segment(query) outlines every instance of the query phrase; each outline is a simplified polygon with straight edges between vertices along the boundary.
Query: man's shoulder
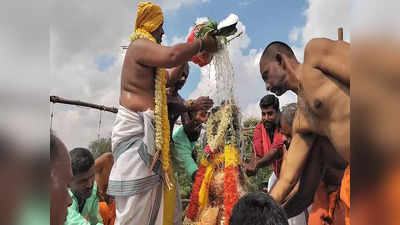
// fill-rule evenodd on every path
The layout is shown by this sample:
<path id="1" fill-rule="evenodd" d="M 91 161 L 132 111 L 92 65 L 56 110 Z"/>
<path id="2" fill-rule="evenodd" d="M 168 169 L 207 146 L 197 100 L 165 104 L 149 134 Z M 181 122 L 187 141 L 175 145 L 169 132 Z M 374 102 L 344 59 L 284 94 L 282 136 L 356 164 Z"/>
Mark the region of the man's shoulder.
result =
<path id="1" fill-rule="evenodd" d="M 335 41 L 327 38 L 313 38 L 307 43 L 305 48 L 305 52 L 310 51 L 320 50 L 325 48 L 326 46 L 327 45 L 334 42 Z"/>
<path id="2" fill-rule="evenodd" d="M 314 38 L 309 41 L 306 45 L 304 55 L 304 63 L 307 63 L 308 60 L 313 59 L 319 59 L 324 56 L 329 55 L 335 47 L 339 42 L 340 41 L 333 40 L 326 38 Z"/>
<path id="3" fill-rule="evenodd" d="M 111 152 L 107 152 L 107 153 L 102 154 L 100 157 L 95 160 L 95 167 L 97 168 L 105 166 L 107 164 L 113 163 L 114 162 L 114 158 L 112 153 Z"/>
<path id="4" fill-rule="evenodd" d="M 181 126 L 174 131 L 173 132 L 173 133 L 172 137 L 174 141 L 178 139 L 186 136 L 186 133 L 184 132 L 184 128 L 185 127 Z"/>

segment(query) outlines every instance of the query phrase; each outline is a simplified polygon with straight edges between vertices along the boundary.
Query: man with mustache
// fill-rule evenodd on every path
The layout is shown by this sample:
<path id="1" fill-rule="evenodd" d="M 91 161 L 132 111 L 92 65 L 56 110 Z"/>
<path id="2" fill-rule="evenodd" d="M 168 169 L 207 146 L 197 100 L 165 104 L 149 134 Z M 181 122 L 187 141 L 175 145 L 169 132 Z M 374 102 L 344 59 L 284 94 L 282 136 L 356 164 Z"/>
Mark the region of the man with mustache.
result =
<path id="1" fill-rule="evenodd" d="M 189 75 L 189 65 L 187 61 L 185 63 L 176 67 L 172 68 L 169 72 L 169 79 L 167 84 L 168 92 L 168 96 L 167 100 L 170 125 L 171 132 L 170 133 L 172 137 L 175 122 L 181 117 L 182 123 L 189 138 L 192 142 L 197 140 L 200 134 L 200 129 L 193 129 L 193 118 L 195 117 L 189 115 L 195 115 L 199 111 L 203 111 L 207 112 L 213 105 L 213 101 L 207 96 L 202 96 L 194 100 L 185 101 L 178 92 L 183 88 Z"/>
<path id="2" fill-rule="evenodd" d="M 251 163 L 245 165 L 247 176 L 255 175 L 258 169 L 272 164 L 272 167 L 274 171 L 271 176 L 275 176 L 279 177 L 280 168 L 282 162 L 281 155 L 282 157 L 281 147 L 283 143 L 282 136 L 279 130 L 278 121 L 280 111 L 279 108 L 279 99 L 274 95 L 270 94 L 263 97 L 260 102 L 260 106 L 261 110 L 262 118 L 261 122 L 256 126 L 254 133 L 253 140 L 253 144 L 256 154 L 256 158 L 252 159 Z"/>
<path id="3" fill-rule="evenodd" d="M 332 152 L 348 164 L 341 183 L 340 200 L 345 202 L 345 214 L 346 224 L 350 224 L 349 216 L 350 204 L 350 100 L 350 44 L 343 41 L 335 41 L 323 38 L 318 38 L 310 41 L 305 48 L 303 64 L 299 63 L 290 47 L 282 42 L 273 42 L 266 47 L 260 60 L 260 74 L 265 83 L 266 88 L 279 96 L 290 89 L 298 95 L 298 106 L 292 129 L 293 136 L 290 147 L 282 164 L 281 176 L 270 192 L 273 199 L 279 203 L 283 203 L 295 186 L 303 172 L 308 160 L 316 153 L 327 154 Z M 331 157 L 324 157 L 323 162 L 327 163 L 338 158 L 334 155 Z M 328 152 L 327 149 L 334 149 Z"/>
<path id="4" fill-rule="evenodd" d="M 213 105 L 213 101 L 207 96 L 202 96 L 194 100 L 185 101 L 178 92 L 182 89 L 185 84 L 189 74 L 189 66 L 187 62 L 182 65 L 173 68 L 169 71 L 168 94 L 168 110 L 172 140 L 172 156 L 176 166 L 185 169 L 189 176 L 194 180 L 198 168 L 196 161 L 196 153 L 194 150 L 194 143 L 199 139 L 202 127 L 202 124 L 206 122 L 208 118 L 208 111 Z M 181 118 L 182 126 L 173 132 L 174 124 L 180 116 Z"/>
<path id="5" fill-rule="evenodd" d="M 64 225 L 103 225 L 103 220 L 99 211 L 99 198 L 97 194 L 97 184 L 95 181 L 95 162 L 90 150 L 83 148 L 76 148 L 70 151 L 71 163 L 73 176 L 69 192 L 73 201 L 72 205 L 68 209 L 68 213 L 67 220 Z"/>
<path id="6" fill-rule="evenodd" d="M 160 128 L 167 125 L 165 117 L 160 118 L 158 113 L 165 112 L 165 82 L 170 79 L 164 68 L 172 68 L 183 64 L 202 51 L 206 51 L 212 53 L 217 51 L 217 40 L 209 34 L 191 43 L 182 43 L 169 47 L 161 45 L 164 30 L 163 25 L 165 20 L 162 10 L 158 5 L 151 2 L 139 2 L 134 30 L 131 36 L 129 46 L 126 52 L 121 74 L 121 89 L 119 101 L 120 106 L 115 120 L 111 138 L 114 163 L 110 175 L 107 194 L 115 197 L 116 213 L 115 225 L 158 224 L 173 224 L 174 220 L 181 224 L 176 206 L 176 190 L 172 176 L 172 168 L 168 162 L 168 158 L 162 159 L 160 152 L 169 153 L 167 144 L 161 146 L 161 137 L 169 130 Z M 164 166 L 160 167 L 163 161 Z"/>

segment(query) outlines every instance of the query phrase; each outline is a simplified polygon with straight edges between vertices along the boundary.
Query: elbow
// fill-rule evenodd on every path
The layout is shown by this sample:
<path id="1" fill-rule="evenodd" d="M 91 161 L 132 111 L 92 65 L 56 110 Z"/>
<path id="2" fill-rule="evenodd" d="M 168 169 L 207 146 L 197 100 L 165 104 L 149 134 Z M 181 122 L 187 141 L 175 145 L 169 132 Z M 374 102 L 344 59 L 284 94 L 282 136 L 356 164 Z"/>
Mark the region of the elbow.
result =
<path id="1" fill-rule="evenodd" d="M 179 58 L 177 53 L 173 51 L 171 51 L 171 54 L 170 52 L 168 57 L 169 59 L 169 67 L 174 67 L 179 65 Z"/>
<path id="2" fill-rule="evenodd" d="M 175 67 L 180 65 L 185 62 L 184 61 L 182 58 L 181 54 L 180 54 L 179 50 L 173 47 L 171 47 L 167 55 L 168 61 L 166 68 L 170 68 Z"/>

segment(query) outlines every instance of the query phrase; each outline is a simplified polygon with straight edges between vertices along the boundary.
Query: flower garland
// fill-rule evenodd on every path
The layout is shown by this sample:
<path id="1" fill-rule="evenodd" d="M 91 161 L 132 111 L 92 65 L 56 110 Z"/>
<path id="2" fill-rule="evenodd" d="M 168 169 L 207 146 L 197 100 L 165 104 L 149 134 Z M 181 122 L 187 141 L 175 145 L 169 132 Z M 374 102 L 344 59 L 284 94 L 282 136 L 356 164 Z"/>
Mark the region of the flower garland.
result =
<path id="1" fill-rule="evenodd" d="M 225 138 L 228 126 L 231 122 L 232 118 L 232 107 L 229 105 L 225 105 L 222 109 L 211 116 L 212 117 L 208 119 L 206 126 L 207 137 L 207 141 L 212 151 L 215 151 L 219 146 L 223 146 L 225 141 Z M 214 125 L 219 122 L 218 130 L 217 131 L 216 135 L 213 135 L 213 131 Z"/>
<path id="2" fill-rule="evenodd" d="M 194 221 L 208 203 L 209 185 L 214 171 L 216 167 L 222 163 L 225 163 L 224 173 L 225 173 L 224 187 L 225 189 L 224 198 L 225 218 L 229 220 L 233 207 L 238 200 L 238 193 L 237 189 L 238 181 L 237 179 L 239 171 L 238 170 L 238 166 L 240 162 L 240 158 L 238 150 L 232 145 L 226 145 L 224 153 L 217 154 L 208 161 L 206 157 L 202 157 L 200 164 L 196 177 L 195 181 L 192 187 L 192 192 L 189 205 L 186 211 L 186 215 L 190 220 Z M 207 146 L 206 149 L 210 147 Z"/>
<path id="3" fill-rule="evenodd" d="M 196 174 L 196 178 L 194 183 L 192 187 L 192 192 L 189 205 L 186 214 L 187 217 L 192 220 L 196 220 L 195 219 L 198 213 L 199 205 L 199 192 L 205 175 L 206 169 L 208 162 L 203 161 L 205 160 L 204 157 L 201 161 L 199 168 Z"/>
<path id="4" fill-rule="evenodd" d="M 162 155 L 162 163 L 163 171 L 166 172 L 170 167 L 170 148 L 169 144 L 170 132 L 170 126 L 168 118 L 168 112 L 166 92 L 166 84 L 167 82 L 166 77 L 166 73 L 165 69 L 157 68 L 155 82 L 155 140 L 156 151 L 157 156 L 153 157 L 157 160 L 157 157 L 160 151 Z M 141 29 L 137 29 L 130 37 L 131 42 L 141 38 L 144 39 L 148 39 L 156 43 L 156 41 L 150 33 L 145 30 Z M 166 182 L 170 185 L 170 182 Z M 168 179 L 168 176 L 165 178 Z"/>
<path id="5" fill-rule="evenodd" d="M 161 164 L 162 162 L 163 175 L 165 183 L 164 188 L 164 213 L 163 224 L 172 224 L 175 207 L 176 189 L 173 173 L 170 161 L 170 148 L 169 144 L 170 134 L 170 126 L 168 118 L 168 113 L 166 89 L 166 84 L 167 82 L 165 69 L 157 68 L 156 72 L 155 85 L 155 140 L 156 152 L 154 155 L 152 164 L 150 168 L 151 171 L 161 152 L 162 157 Z M 138 39 L 147 39 L 155 43 L 157 42 L 154 37 L 147 31 L 139 28 L 131 35 L 130 40 L 132 42 Z"/>
<path id="6" fill-rule="evenodd" d="M 197 173 L 195 182 L 192 187 L 192 193 L 189 205 L 186 214 L 187 218 L 194 221 L 208 203 L 209 185 L 215 168 L 222 163 L 224 163 L 224 204 L 224 215 L 226 223 L 229 223 L 230 216 L 233 208 L 239 199 L 238 188 L 238 179 L 240 159 L 240 155 L 238 149 L 236 148 L 237 142 L 236 138 L 238 132 L 233 123 L 238 123 L 238 121 L 231 120 L 238 115 L 234 113 L 235 108 L 233 104 L 227 104 L 222 106 L 222 108 L 211 116 L 207 123 L 207 141 L 209 145 L 204 150 L 205 154 L 201 160 L 198 172 Z M 222 146 L 223 148 L 220 153 L 214 151 Z M 216 125 L 219 125 L 216 134 L 214 129 Z"/>
<path id="7" fill-rule="evenodd" d="M 224 184 L 225 191 L 224 192 L 224 211 L 226 222 L 229 225 L 229 220 L 234 206 L 239 199 L 237 187 L 238 185 L 238 176 L 239 172 L 238 167 L 240 161 L 239 157 L 239 153 L 237 149 L 232 145 L 226 145 L 224 154 L 225 156 L 225 166 L 224 171 L 225 175 Z"/>

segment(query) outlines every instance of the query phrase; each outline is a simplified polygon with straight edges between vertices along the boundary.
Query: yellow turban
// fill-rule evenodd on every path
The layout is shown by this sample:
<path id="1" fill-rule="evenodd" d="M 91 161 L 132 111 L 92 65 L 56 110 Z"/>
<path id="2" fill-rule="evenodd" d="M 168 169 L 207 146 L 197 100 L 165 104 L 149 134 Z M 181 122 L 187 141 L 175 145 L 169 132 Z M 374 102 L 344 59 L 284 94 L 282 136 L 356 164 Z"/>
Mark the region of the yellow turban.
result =
<path id="1" fill-rule="evenodd" d="M 138 5 L 136 22 L 135 26 L 135 30 L 140 29 L 146 30 L 146 31 L 150 33 L 154 31 L 162 24 L 163 20 L 163 16 L 161 8 L 157 5 L 150 2 L 142 2 Z"/>

